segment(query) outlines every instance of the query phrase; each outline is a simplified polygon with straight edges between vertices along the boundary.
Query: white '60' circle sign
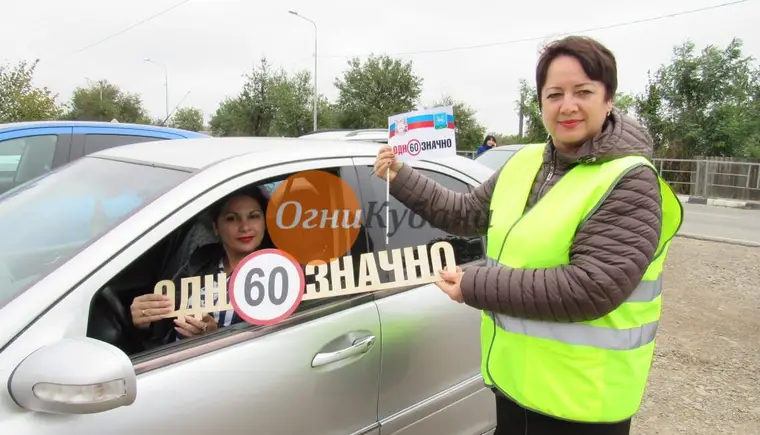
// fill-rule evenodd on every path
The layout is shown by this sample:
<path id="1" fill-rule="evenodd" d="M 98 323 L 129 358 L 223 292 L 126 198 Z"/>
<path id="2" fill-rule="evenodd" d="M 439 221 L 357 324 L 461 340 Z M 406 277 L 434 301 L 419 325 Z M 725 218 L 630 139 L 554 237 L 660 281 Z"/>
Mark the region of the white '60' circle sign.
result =
<path id="1" fill-rule="evenodd" d="M 250 254 L 242 260 L 231 276 L 229 294 L 231 303 L 236 313 L 246 322 L 257 325 L 268 325 L 276 323 L 286 318 L 295 311 L 302 299 L 305 287 L 305 279 L 303 271 L 299 264 L 288 254 L 278 249 L 264 249 Z"/>

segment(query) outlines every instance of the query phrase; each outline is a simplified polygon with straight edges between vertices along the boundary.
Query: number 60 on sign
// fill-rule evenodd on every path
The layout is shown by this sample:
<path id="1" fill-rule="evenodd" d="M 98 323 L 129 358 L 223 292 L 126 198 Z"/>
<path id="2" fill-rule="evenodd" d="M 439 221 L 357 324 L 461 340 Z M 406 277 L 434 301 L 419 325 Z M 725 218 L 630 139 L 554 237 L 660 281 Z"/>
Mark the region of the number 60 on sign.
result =
<path id="1" fill-rule="evenodd" d="M 244 258 L 232 274 L 229 286 L 230 301 L 236 313 L 244 320 L 249 323 L 259 325 L 268 325 L 276 323 L 286 318 L 296 310 L 303 297 L 305 285 L 305 277 L 302 269 L 296 260 L 283 251 L 274 249 L 265 249 L 255 252 Z"/>

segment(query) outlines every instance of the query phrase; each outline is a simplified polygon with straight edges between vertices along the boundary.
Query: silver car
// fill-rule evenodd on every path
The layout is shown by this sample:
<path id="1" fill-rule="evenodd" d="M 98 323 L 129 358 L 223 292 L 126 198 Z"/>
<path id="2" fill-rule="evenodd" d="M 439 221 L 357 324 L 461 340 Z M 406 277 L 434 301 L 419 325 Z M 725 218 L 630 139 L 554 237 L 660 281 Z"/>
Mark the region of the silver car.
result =
<path id="1" fill-rule="evenodd" d="M 512 145 L 506 145 L 494 147 L 475 158 L 475 161 L 495 171 L 499 171 L 515 153 L 527 145 L 521 144 L 516 144 Z"/>
<path id="2" fill-rule="evenodd" d="M 331 140 L 335 139 L 352 142 L 361 141 L 388 144 L 388 128 L 384 129 L 364 129 L 352 130 L 342 129 L 318 131 L 305 134 L 298 138 L 313 140 Z"/>
<path id="3" fill-rule="evenodd" d="M 378 144 L 328 141 L 315 146 L 313 141 L 271 138 L 213 138 L 139 143 L 105 150 L 80 159 L 0 196 L 0 403 L 0 435 L 268 434 L 405 434 L 490 434 L 495 426 L 494 398 L 480 376 L 479 311 L 452 301 L 433 284 L 303 302 L 295 313 L 279 323 L 262 327 L 244 323 L 222 328 L 210 335 L 147 349 L 131 325 L 129 306 L 133 296 L 150 292 L 156 282 L 176 269 L 202 241 L 206 223 L 200 216 L 213 202 L 242 186 L 256 184 L 270 187 L 294 173 L 316 169 L 334 172 L 355 189 L 363 203 L 365 219 L 386 217 L 376 206 L 385 200 L 385 182 L 371 174 Z M 415 222 L 412 215 L 391 229 L 390 248 L 421 245 L 444 239 L 453 243 L 459 265 L 485 264 L 484 238 L 462 238 Z M 494 172 L 462 156 L 443 160 L 413 162 L 420 171 L 449 187 L 466 193 Z M 365 225 L 352 253 L 386 250 L 384 229 L 379 225 Z M 391 206 L 401 217 L 405 207 L 391 199 Z"/>

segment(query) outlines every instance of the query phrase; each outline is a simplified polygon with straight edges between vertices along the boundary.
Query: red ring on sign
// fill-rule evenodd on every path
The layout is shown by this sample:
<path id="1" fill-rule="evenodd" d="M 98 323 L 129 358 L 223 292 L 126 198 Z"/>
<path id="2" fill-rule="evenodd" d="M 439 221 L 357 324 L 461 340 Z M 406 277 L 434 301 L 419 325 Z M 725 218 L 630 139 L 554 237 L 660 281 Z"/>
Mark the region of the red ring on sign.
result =
<path id="1" fill-rule="evenodd" d="M 240 261 L 240 262 L 231 275 L 228 296 L 235 312 L 244 320 L 248 323 L 260 326 L 267 326 L 278 323 L 288 317 L 297 309 L 301 302 L 305 292 L 305 277 L 304 272 L 300 264 L 288 253 L 278 249 L 268 248 L 253 252 Z M 291 262 L 298 272 L 299 282 L 299 286 L 298 295 L 294 304 L 287 312 L 276 318 L 268 320 L 263 320 L 255 319 L 245 314 L 240 308 L 236 301 L 234 287 L 237 276 L 241 268 L 246 264 L 261 255 L 274 254 L 284 257 Z"/>
<path id="2" fill-rule="evenodd" d="M 421 144 L 418 139 L 413 139 L 408 142 L 407 147 L 411 156 L 417 156 L 421 151 Z M 416 142 L 417 146 L 417 152 L 412 152 L 412 149 L 411 144 Z"/>

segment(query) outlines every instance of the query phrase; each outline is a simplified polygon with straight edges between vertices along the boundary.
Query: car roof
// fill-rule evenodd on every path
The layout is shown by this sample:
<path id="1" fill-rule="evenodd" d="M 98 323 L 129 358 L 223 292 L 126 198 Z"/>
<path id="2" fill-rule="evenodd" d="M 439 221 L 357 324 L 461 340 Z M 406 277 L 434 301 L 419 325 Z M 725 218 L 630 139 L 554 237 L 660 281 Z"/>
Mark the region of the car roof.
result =
<path id="1" fill-rule="evenodd" d="M 48 127 L 72 127 L 95 128 L 127 129 L 136 130 L 141 130 L 151 132 L 175 133 L 184 137 L 210 137 L 202 133 L 162 126 L 144 124 L 94 121 L 75 121 L 57 120 L 55 121 L 29 121 L 0 124 L 0 133 L 14 130 L 35 128 Z"/>
<path id="2" fill-rule="evenodd" d="M 359 130 L 354 130 L 345 136 L 350 137 L 356 137 L 365 135 L 369 135 L 373 136 L 382 135 L 386 137 L 388 136 L 388 129 L 361 129 Z"/>
<path id="3" fill-rule="evenodd" d="M 334 139 L 346 137 L 352 130 L 335 129 L 337 130 L 326 130 L 307 133 L 300 136 L 300 138 L 307 139 Z"/>
<path id="4" fill-rule="evenodd" d="M 348 129 L 343 129 L 325 130 L 308 133 L 301 136 L 299 138 L 310 139 L 341 139 L 349 141 L 354 141 L 369 140 L 374 141 L 383 140 L 387 141 L 388 137 L 388 130 L 378 128 L 376 129 L 358 129 L 354 130 Z"/>
<path id="5" fill-rule="evenodd" d="M 511 151 L 518 150 L 530 144 L 512 144 L 510 145 L 504 145 L 495 147 L 488 151 Z"/>
<path id="6" fill-rule="evenodd" d="M 356 157 L 375 157 L 381 144 L 369 142 L 350 142 L 338 139 L 322 141 L 317 147 L 313 141 L 300 138 L 274 137 L 211 137 L 176 140 L 164 140 L 136 143 L 110 148 L 85 156 L 85 158 L 107 158 L 163 167 L 176 168 L 194 172 L 230 159 L 246 155 L 258 154 L 262 165 L 280 164 L 298 160 L 325 158 Z M 476 163 L 471 159 L 459 156 L 453 156 L 448 158 L 434 159 L 436 163 L 461 165 L 464 160 Z M 477 168 L 483 165 L 477 164 Z"/>

